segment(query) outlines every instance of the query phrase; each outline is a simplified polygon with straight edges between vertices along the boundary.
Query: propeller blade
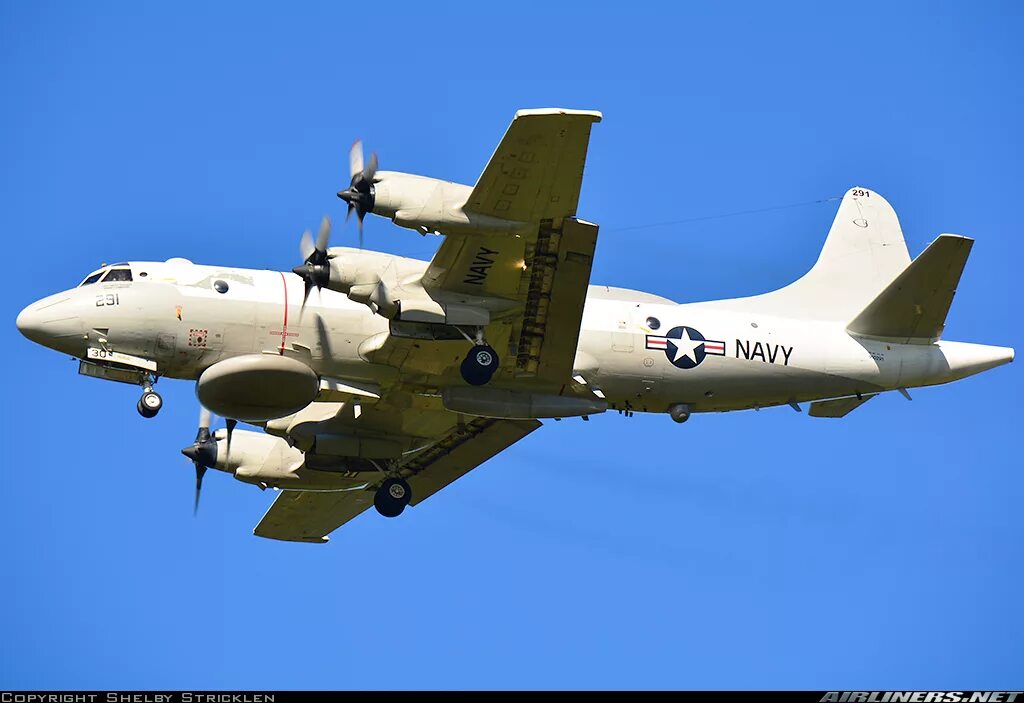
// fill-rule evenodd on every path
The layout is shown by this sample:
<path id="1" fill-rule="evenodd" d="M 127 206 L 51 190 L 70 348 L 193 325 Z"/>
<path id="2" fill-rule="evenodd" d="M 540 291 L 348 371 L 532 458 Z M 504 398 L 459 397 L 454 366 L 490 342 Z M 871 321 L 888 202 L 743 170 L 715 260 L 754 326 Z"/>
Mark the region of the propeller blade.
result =
<path id="1" fill-rule="evenodd" d="M 198 462 L 195 462 L 196 474 L 196 484 L 194 502 L 194 516 L 197 515 L 202 485 L 202 480 L 208 468 Z"/>
<path id="2" fill-rule="evenodd" d="M 361 170 L 363 179 L 368 184 L 373 183 L 373 179 L 378 167 L 378 158 L 376 152 L 372 152 L 369 161 L 363 170 Z"/>
<path id="3" fill-rule="evenodd" d="M 200 429 L 204 428 L 208 430 L 210 425 L 211 419 L 211 414 L 209 410 L 202 406 L 200 406 L 199 423 L 198 425 Z"/>
<path id="4" fill-rule="evenodd" d="M 362 173 L 364 169 L 363 149 L 361 140 L 357 139 L 350 149 L 349 157 L 350 169 L 350 178 L 354 178 L 358 174 Z"/>
<path id="5" fill-rule="evenodd" d="M 363 226 L 364 214 L 361 210 L 357 212 L 358 226 L 358 237 L 359 249 L 363 249 L 363 239 L 364 241 Z"/>
<path id="6" fill-rule="evenodd" d="M 315 251 L 322 254 L 326 252 L 331 230 L 331 222 L 329 217 L 325 215 L 322 220 L 315 244 Z"/>
<path id="7" fill-rule="evenodd" d="M 354 205 L 350 202 L 348 204 L 345 220 L 346 224 L 348 222 L 352 213 L 354 209 Z"/>
<path id="8" fill-rule="evenodd" d="M 315 250 L 314 242 L 310 231 L 306 230 L 302 235 L 300 241 L 300 254 L 302 257 L 303 261 L 308 260 Z"/>
<path id="9" fill-rule="evenodd" d="M 300 313 L 299 318 L 301 322 L 308 299 L 310 293 L 313 286 L 313 284 L 308 278 L 304 278 L 304 293 L 301 305 L 300 306 Z"/>

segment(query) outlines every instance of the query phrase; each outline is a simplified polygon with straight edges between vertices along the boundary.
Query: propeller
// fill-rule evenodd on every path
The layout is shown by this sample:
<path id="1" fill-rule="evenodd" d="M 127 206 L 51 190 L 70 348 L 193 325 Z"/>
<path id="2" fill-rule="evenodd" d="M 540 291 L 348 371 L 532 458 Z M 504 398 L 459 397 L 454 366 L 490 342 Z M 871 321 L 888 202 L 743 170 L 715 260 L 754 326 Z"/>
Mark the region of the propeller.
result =
<path id="1" fill-rule="evenodd" d="M 194 463 L 196 474 L 196 482 L 194 508 L 194 514 L 197 514 L 203 478 L 208 468 L 215 465 L 217 457 L 217 442 L 212 436 L 209 429 L 211 416 L 209 411 L 205 407 L 200 407 L 199 426 L 194 443 L 182 449 L 181 453 L 190 459 Z"/>
<path id="2" fill-rule="evenodd" d="M 215 467 L 218 453 L 217 440 L 210 431 L 211 412 L 201 405 L 199 417 L 199 427 L 193 444 L 181 449 L 181 453 L 193 462 L 196 473 L 196 481 L 194 505 L 194 515 L 197 514 L 201 492 L 203 479 L 208 469 Z M 227 430 L 225 465 L 230 465 L 231 439 L 233 431 L 237 424 L 237 420 L 231 419 L 225 419 Z"/>
<path id="3" fill-rule="evenodd" d="M 305 231 L 300 240 L 300 253 L 304 260 L 303 265 L 293 268 L 294 273 L 304 279 L 304 294 L 300 314 L 300 318 L 311 291 L 315 286 L 319 290 L 328 284 L 330 271 L 329 258 L 327 250 L 331 228 L 331 222 L 328 216 L 323 217 L 315 242 L 309 230 Z"/>
<path id="4" fill-rule="evenodd" d="M 359 247 L 363 247 L 363 221 L 366 214 L 372 210 L 374 203 L 374 178 L 378 168 L 378 158 L 375 152 L 371 153 L 369 161 L 364 164 L 362 141 L 357 139 L 350 148 L 349 159 L 351 181 L 349 188 L 338 192 L 338 197 L 347 202 L 348 206 L 346 222 L 355 209 L 358 221 Z"/>

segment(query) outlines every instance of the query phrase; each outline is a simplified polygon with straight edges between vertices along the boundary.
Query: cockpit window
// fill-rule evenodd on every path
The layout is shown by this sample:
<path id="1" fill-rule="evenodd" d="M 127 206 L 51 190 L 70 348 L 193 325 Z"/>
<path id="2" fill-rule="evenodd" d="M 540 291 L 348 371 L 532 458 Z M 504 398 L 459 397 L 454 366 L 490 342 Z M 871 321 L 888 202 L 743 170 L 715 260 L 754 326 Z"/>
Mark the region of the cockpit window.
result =
<path id="1" fill-rule="evenodd" d="M 101 277 L 105 271 L 101 271 L 90 274 L 80 285 L 79 287 L 96 283 Z"/>
<path id="2" fill-rule="evenodd" d="M 112 268 L 103 279 L 103 283 L 128 281 L 128 282 L 132 281 L 132 277 L 131 270 L 127 268 Z"/>

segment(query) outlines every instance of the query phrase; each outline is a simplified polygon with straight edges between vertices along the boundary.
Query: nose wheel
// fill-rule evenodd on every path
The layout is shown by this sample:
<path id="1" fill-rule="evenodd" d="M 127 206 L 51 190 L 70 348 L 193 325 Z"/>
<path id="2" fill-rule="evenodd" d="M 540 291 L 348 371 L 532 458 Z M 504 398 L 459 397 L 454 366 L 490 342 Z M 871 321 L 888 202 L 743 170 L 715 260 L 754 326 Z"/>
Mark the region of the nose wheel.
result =
<path id="1" fill-rule="evenodd" d="M 150 418 L 155 417 L 163 406 L 163 401 L 160 395 L 150 389 L 145 391 L 137 403 L 137 409 L 140 415 L 145 418 Z"/>
<path id="2" fill-rule="evenodd" d="M 499 365 L 499 359 L 495 350 L 487 344 L 475 344 L 470 350 L 460 367 L 462 377 L 470 385 L 478 386 L 486 384 L 497 370 Z"/>
<path id="3" fill-rule="evenodd" d="M 402 513 L 411 500 L 412 494 L 409 484 L 401 478 L 387 478 L 375 492 L 374 505 L 377 511 L 385 517 L 396 517 Z"/>

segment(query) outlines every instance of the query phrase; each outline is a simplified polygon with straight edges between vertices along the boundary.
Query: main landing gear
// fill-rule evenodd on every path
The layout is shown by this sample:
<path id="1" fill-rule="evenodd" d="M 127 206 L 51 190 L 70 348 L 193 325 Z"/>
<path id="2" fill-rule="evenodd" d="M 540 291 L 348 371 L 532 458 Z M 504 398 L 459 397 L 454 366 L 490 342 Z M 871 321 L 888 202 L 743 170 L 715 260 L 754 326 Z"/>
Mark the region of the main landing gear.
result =
<path id="1" fill-rule="evenodd" d="M 471 385 L 478 386 L 487 384 L 499 366 L 499 359 L 495 350 L 487 344 L 474 344 L 460 366 L 461 375 L 465 381 Z"/>
<path id="2" fill-rule="evenodd" d="M 412 496 L 411 488 L 404 479 L 391 477 L 385 480 L 375 492 L 374 505 L 377 511 L 385 517 L 396 517 L 402 513 L 411 500 Z"/>
<path id="3" fill-rule="evenodd" d="M 484 328 L 477 328 L 475 338 L 471 337 L 460 328 L 455 328 L 473 345 L 470 349 L 460 366 L 460 371 L 463 379 L 470 385 L 479 386 L 487 384 L 499 367 L 500 361 L 494 348 L 487 344 L 483 336 Z"/>
<path id="4" fill-rule="evenodd" d="M 137 409 L 140 415 L 145 418 L 150 418 L 155 417 L 163 406 L 163 401 L 161 396 L 153 390 L 153 385 L 156 381 L 155 378 L 147 376 L 142 380 L 143 393 L 137 404 Z"/>

